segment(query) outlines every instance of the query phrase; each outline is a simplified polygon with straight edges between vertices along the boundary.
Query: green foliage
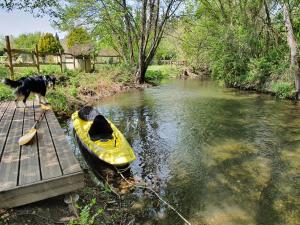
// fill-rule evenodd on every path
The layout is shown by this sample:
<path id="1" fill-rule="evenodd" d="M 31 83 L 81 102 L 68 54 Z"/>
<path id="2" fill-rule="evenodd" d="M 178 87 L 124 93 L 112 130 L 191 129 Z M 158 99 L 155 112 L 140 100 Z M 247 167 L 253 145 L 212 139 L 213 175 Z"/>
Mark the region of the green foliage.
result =
<path id="1" fill-rule="evenodd" d="M 161 82 L 164 77 L 161 71 L 150 71 L 148 70 L 145 77 L 146 82 L 151 83 L 157 85 Z"/>
<path id="2" fill-rule="evenodd" d="M 68 111 L 68 105 L 67 98 L 63 90 L 59 89 L 55 90 L 57 91 L 49 91 L 46 96 L 49 102 L 52 106 L 55 111 L 65 112 Z"/>
<path id="3" fill-rule="evenodd" d="M 182 25 L 186 28 L 183 37 L 182 48 L 191 66 L 198 70 L 209 66 L 212 78 L 228 86 L 249 89 L 270 91 L 270 83 L 283 82 L 285 85 L 274 86 L 273 90 L 281 96 L 288 96 L 289 89 L 286 87 L 293 87 L 293 80 L 291 74 L 287 73 L 289 69 L 289 59 L 290 55 L 284 31 L 285 30 L 282 12 L 275 7 L 277 3 L 274 1 L 262 1 L 256 0 L 243 3 L 238 1 L 231 3 L 227 1 L 212 2 L 209 4 L 203 0 L 198 0 L 193 6 L 198 10 L 189 18 L 183 18 Z M 300 36 L 300 31 L 299 26 L 295 26 L 295 30 L 296 36 Z M 291 11 L 300 13 L 299 7 L 293 7 Z M 295 18 L 295 24 L 300 24 L 299 18 Z M 266 22 L 265 18 L 269 16 L 270 20 Z"/>
<path id="4" fill-rule="evenodd" d="M 96 203 L 96 199 L 94 198 L 93 198 L 90 203 L 86 205 L 83 207 L 78 206 L 79 210 L 80 208 L 80 213 L 79 218 L 75 220 L 72 220 L 67 224 L 70 225 L 91 225 L 95 223 L 95 219 L 100 215 L 103 214 L 104 210 L 101 208 L 95 210 L 94 207 Z"/>
<path id="5" fill-rule="evenodd" d="M 7 77 L 8 75 L 8 73 L 7 68 L 6 68 L 0 66 L 0 80 L 2 80 L 2 79 Z"/>
<path id="6" fill-rule="evenodd" d="M 7 86 L 1 83 L 0 84 L 0 101 L 7 100 L 12 100 L 14 97 L 13 90 Z"/>
<path id="7" fill-rule="evenodd" d="M 76 44 L 80 44 L 87 43 L 91 42 L 91 38 L 87 31 L 83 28 L 82 27 L 79 27 L 75 28 L 68 34 L 67 39 L 67 44 L 68 48 L 70 48 L 74 46 Z"/>
<path id="8" fill-rule="evenodd" d="M 38 44 L 40 37 L 41 39 L 41 33 L 39 32 L 35 32 L 37 33 L 33 33 L 23 34 L 19 35 L 17 38 L 13 38 L 14 47 L 22 49 L 35 49 L 36 44 Z"/>
<path id="9" fill-rule="evenodd" d="M 5 45 L 5 42 L 4 37 L 0 36 L 0 56 L 3 56 L 4 54 L 4 50 L 3 49 Z"/>
<path id="10" fill-rule="evenodd" d="M 50 33 L 47 33 L 44 35 L 39 39 L 38 46 L 39 51 L 43 53 L 58 53 L 60 50 L 63 51 L 63 49 L 59 41 Z"/>
<path id="11" fill-rule="evenodd" d="M 271 86 L 270 90 L 279 98 L 285 99 L 286 98 L 295 98 L 295 89 L 294 85 L 289 82 L 276 82 L 272 83 L 271 82 Z"/>
<path id="12" fill-rule="evenodd" d="M 146 82 L 156 85 L 160 84 L 162 81 L 167 79 L 177 77 L 177 76 L 179 73 L 179 71 L 169 65 L 152 65 L 154 66 L 149 66 L 148 70 L 147 70 L 145 78 Z"/>

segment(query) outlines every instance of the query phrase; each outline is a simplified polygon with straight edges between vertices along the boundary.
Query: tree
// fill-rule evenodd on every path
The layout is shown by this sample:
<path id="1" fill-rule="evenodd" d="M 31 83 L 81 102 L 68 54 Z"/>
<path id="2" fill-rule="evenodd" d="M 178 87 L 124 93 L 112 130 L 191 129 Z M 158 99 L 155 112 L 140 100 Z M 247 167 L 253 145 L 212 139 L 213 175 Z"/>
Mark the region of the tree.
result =
<path id="1" fill-rule="evenodd" d="M 289 9 L 287 3 L 284 3 L 283 8 L 284 19 L 287 32 L 287 41 L 290 48 L 291 59 L 290 66 L 292 72 L 294 76 L 295 80 L 296 93 L 297 99 L 300 99 L 300 70 L 299 53 L 298 46 L 294 33 L 293 27 L 290 16 Z"/>
<path id="2" fill-rule="evenodd" d="M 43 53 L 58 53 L 59 51 L 63 51 L 63 49 L 61 45 L 57 39 L 51 33 L 47 33 L 44 35 L 39 39 L 38 46 L 39 51 Z"/>
<path id="3" fill-rule="evenodd" d="M 61 29 L 69 30 L 78 26 L 83 26 L 92 31 L 93 36 L 101 40 L 105 39 L 105 42 L 110 44 L 123 58 L 125 63 L 129 63 L 136 67 L 136 81 L 142 84 L 145 80 L 145 74 L 147 69 L 155 54 L 163 36 L 167 22 L 175 15 L 183 0 L 144 0 L 140 1 L 118 0 L 90 0 L 86 1 L 76 0 L 69 0 L 65 7 L 60 9 L 58 15 L 60 15 L 56 23 Z"/>
<path id="4" fill-rule="evenodd" d="M 38 16 L 42 15 L 45 13 L 53 14 L 54 16 L 55 12 L 54 9 L 55 9 L 60 6 L 59 5 L 59 1 L 55 0 L 6 0 L 0 2 L 0 8 L 2 8 L 10 11 L 14 9 L 16 9 L 26 11 L 33 13 Z"/>
<path id="5" fill-rule="evenodd" d="M 90 36 L 87 31 L 83 28 L 82 27 L 79 27 L 72 29 L 70 33 L 68 34 L 67 39 L 67 44 L 68 48 L 70 48 L 74 46 L 76 44 L 80 44 L 87 43 L 91 42 L 91 40 Z"/>
<path id="6" fill-rule="evenodd" d="M 41 37 L 41 33 L 39 32 L 37 32 L 35 33 L 22 34 L 17 37 L 18 38 L 13 38 L 13 42 L 15 47 L 17 48 L 34 49 L 36 45 Z"/>

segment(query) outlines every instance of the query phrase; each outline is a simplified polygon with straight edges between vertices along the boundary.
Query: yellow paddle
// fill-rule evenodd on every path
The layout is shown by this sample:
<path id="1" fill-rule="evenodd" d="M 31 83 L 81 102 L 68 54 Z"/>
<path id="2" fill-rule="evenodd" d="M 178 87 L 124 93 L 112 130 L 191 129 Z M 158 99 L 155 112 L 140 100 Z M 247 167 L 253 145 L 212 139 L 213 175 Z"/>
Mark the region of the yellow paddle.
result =
<path id="1" fill-rule="evenodd" d="M 33 127 L 29 130 L 21 137 L 20 137 L 18 142 L 20 146 L 23 145 L 24 145 L 30 142 L 36 134 L 37 132 L 36 126 L 43 118 L 45 114 L 45 111 L 49 110 L 50 108 L 51 110 L 51 107 L 46 105 L 41 104 L 41 107 L 43 111 L 42 112 L 38 120 L 34 123 Z"/>

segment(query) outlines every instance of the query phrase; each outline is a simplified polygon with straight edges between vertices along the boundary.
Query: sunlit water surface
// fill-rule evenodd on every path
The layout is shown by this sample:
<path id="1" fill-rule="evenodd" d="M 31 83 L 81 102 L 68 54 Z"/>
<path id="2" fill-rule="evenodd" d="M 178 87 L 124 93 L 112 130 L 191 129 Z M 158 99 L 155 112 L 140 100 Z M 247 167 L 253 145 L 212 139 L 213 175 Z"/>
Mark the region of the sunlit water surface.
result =
<path id="1" fill-rule="evenodd" d="M 300 224 L 300 105 L 289 101 L 280 101 L 268 96 L 217 87 L 210 82 L 204 81 L 173 81 L 158 87 L 150 88 L 143 91 L 133 91 L 106 99 L 98 105 L 99 111 L 114 122 L 123 133 L 134 149 L 138 158 L 132 165 L 133 174 L 154 185 L 161 196 L 167 200 L 193 224 L 220 225 L 249 225 L 254 224 L 269 225 L 291 225 Z M 151 224 L 164 224 L 169 225 L 184 224 L 182 220 L 173 212 L 152 197 L 148 202 L 136 222 Z M 134 194 L 139 198 L 146 199 L 142 191 L 137 190 Z"/>

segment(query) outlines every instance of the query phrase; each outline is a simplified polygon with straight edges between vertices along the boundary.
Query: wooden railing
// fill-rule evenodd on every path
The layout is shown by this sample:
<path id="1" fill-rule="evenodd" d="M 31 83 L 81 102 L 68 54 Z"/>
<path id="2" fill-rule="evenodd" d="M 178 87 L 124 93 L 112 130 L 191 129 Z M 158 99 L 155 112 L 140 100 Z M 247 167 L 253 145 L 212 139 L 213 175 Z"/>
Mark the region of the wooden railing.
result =
<path id="1" fill-rule="evenodd" d="M 60 66 L 61 72 L 63 72 L 63 64 L 74 64 L 74 69 L 75 67 L 75 56 L 71 54 L 67 53 L 64 53 L 60 51 L 59 53 L 41 53 L 39 50 L 37 44 L 34 50 L 16 49 L 11 48 L 9 36 L 5 37 L 6 44 L 6 48 L 3 50 L 7 53 L 7 57 L 5 57 L 6 61 L 1 61 L 0 64 L 4 64 L 5 66 L 9 68 L 10 73 L 12 80 L 14 77 L 14 67 L 36 67 L 38 72 L 40 72 L 40 66 L 43 65 L 55 65 Z M 32 62 L 28 63 L 29 62 L 15 62 L 13 59 L 13 54 L 21 54 L 30 55 L 32 59 Z M 58 62 L 48 62 L 40 61 L 41 57 L 45 57 L 47 56 L 55 56 L 59 58 Z M 70 56 L 73 58 L 73 62 L 69 62 L 63 61 L 63 56 L 65 55 Z"/>
<path id="2" fill-rule="evenodd" d="M 185 60 L 159 60 L 160 65 L 161 64 L 165 64 L 169 65 L 173 66 L 171 65 L 182 66 L 187 66 L 187 61 Z"/>

